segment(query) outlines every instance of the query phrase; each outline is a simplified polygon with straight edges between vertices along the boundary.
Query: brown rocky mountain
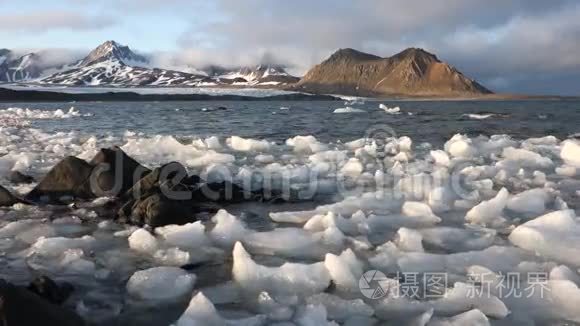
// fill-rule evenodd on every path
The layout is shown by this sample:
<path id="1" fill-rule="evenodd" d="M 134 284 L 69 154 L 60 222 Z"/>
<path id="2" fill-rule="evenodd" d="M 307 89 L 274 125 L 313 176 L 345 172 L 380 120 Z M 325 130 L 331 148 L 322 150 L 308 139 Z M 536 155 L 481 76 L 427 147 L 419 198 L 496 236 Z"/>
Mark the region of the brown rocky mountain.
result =
<path id="1" fill-rule="evenodd" d="M 406 96 L 474 96 L 493 93 L 482 85 L 464 75 L 451 65 L 441 61 L 434 55 L 422 49 L 414 48 L 409 48 L 393 56 L 384 58 L 350 49 L 340 49 L 323 62 L 310 69 L 306 74 L 293 88 L 299 90 L 316 93 L 327 93 L 369 96 L 393 95 Z"/>

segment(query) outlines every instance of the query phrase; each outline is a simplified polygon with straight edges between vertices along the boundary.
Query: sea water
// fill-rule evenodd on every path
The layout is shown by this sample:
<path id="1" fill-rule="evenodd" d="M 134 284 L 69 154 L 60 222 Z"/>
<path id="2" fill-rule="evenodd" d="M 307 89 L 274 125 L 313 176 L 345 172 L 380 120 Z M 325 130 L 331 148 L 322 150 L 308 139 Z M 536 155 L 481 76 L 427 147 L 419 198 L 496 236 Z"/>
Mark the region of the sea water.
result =
<path id="1" fill-rule="evenodd" d="M 38 179 L 68 154 L 89 160 L 102 147 L 117 145 L 148 168 L 176 160 L 209 180 L 230 180 L 256 190 L 267 186 L 283 192 L 299 193 L 302 201 L 279 204 L 252 202 L 225 206 L 219 212 L 183 226 L 167 226 L 153 231 L 102 220 L 97 212 L 110 198 L 101 198 L 69 208 L 52 206 L 34 207 L 20 204 L 0 210 L 0 277 L 22 285 L 39 273 L 74 284 L 76 291 L 66 304 L 89 321 L 99 324 L 176 325 L 270 324 L 319 325 L 333 324 L 362 325 L 384 322 L 418 325 L 445 323 L 454 325 L 479 324 L 551 324 L 567 321 L 579 322 L 580 228 L 575 211 L 580 193 L 579 101 L 363 101 L 349 102 L 297 102 L 247 101 L 234 102 L 0 103 L 0 185 L 23 195 L 35 185 L 13 185 L 4 178 L 12 171 L 20 171 Z"/>

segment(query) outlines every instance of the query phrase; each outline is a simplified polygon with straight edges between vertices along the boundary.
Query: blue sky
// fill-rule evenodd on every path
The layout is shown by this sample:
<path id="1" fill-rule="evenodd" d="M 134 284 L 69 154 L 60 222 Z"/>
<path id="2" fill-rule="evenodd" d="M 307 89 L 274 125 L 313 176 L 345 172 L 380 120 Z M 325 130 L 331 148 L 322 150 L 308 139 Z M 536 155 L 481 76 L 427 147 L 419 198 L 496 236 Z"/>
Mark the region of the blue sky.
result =
<path id="1" fill-rule="evenodd" d="M 580 94 L 580 3 L 576 0 L 441 0 L 435 1 L 413 0 L 211 0 L 17 0 L 0 0 L 0 47 L 25 51 L 31 49 L 66 49 L 79 56 L 106 40 L 113 39 L 138 51 L 153 54 L 160 66 L 169 67 L 210 64 L 239 65 L 273 61 L 287 65 L 299 75 L 339 48 L 350 47 L 387 57 L 409 46 L 422 47 L 454 65 L 469 76 L 497 91 L 518 93 Z"/>
<path id="2" fill-rule="evenodd" d="M 115 6 L 113 2 L 97 1 L 82 1 L 62 0 L 40 1 L 0 1 L 0 13 L 8 14 L 19 19 L 24 26 L 28 26 L 28 22 L 36 17 L 55 15 L 54 20 L 64 19 L 75 16 L 80 18 L 76 26 L 73 21 L 68 26 L 65 21 L 60 26 L 51 19 L 51 23 L 43 27 L 18 28 L 18 25 L 11 28 L 1 28 L 0 33 L 0 38 L 3 42 L 2 47 L 11 48 L 46 48 L 57 47 L 79 49 L 89 49 L 108 39 L 113 39 L 144 51 L 155 51 L 160 50 L 173 51 L 179 49 L 178 40 L 181 35 L 191 24 L 192 19 L 202 19 L 206 15 L 192 13 L 186 16 L 183 12 L 178 15 L 167 10 L 135 10 L 131 7 Z M 62 19 L 56 13 L 63 14 Z"/>

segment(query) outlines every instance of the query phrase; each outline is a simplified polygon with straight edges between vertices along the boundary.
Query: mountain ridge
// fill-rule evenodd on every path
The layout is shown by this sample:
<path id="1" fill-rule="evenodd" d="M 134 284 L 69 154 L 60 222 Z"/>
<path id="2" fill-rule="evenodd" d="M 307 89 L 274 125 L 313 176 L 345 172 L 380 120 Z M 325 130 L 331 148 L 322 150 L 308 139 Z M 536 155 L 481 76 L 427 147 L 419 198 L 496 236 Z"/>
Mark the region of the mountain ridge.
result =
<path id="1" fill-rule="evenodd" d="M 135 53 L 128 46 L 122 45 L 114 41 L 110 40 L 103 43 L 93 50 L 73 69 L 57 73 L 39 80 L 40 83 L 61 85 L 88 86 L 106 85 L 115 86 L 182 86 L 195 87 L 233 85 L 240 86 L 255 86 L 266 85 L 273 86 L 298 82 L 299 78 L 290 75 L 283 68 L 267 66 L 243 67 L 232 70 L 222 67 L 210 66 L 211 70 L 205 71 L 190 67 L 186 71 L 164 69 L 153 67 L 147 57 Z"/>
<path id="2" fill-rule="evenodd" d="M 40 54 L 32 53 L 18 56 L 8 49 L 0 49 L 0 82 L 31 82 L 41 84 L 71 86 L 101 86 L 124 87 L 144 86 L 161 87 L 258 87 L 281 88 L 289 90 L 322 94 L 338 94 L 364 96 L 426 96 L 453 97 L 486 95 L 493 93 L 476 81 L 467 77 L 453 66 L 440 60 L 436 55 L 420 48 L 408 48 L 389 57 L 382 57 L 349 48 L 338 49 L 326 59 L 312 68 L 301 78 L 290 75 L 282 65 L 268 64 L 227 68 L 222 66 L 214 65 L 199 68 L 193 67 L 166 69 L 154 67 L 149 57 L 134 52 L 127 46 L 109 39 L 93 49 L 82 59 L 63 66 L 42 66 Z"/>
<path id="3" fill-rule="evenodd" d="M 456 96 L 492 94 L 492 92 L 477 82 L 467 77 L 452 66 L 438 59 L 437 56 L 420 48 L 408 48 L 390 57 L 381 57 L 348 48 L 340 49 L 319 64 L 310 69 L 304 76 L 293 88 L 308 92 L 321 93 L 338 93 L 348 95 L 377 96 L 393 95 L 414 96 Z"/>

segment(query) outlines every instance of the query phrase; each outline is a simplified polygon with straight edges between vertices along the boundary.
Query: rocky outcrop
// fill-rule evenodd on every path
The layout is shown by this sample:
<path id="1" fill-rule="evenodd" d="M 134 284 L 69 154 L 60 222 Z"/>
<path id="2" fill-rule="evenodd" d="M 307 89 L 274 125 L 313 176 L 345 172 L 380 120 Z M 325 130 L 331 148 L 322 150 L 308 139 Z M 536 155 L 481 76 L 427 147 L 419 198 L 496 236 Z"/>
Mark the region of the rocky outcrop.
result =
<path id="1" fill-rule="evenodd" d="M 189 175 L 185 167 L 177 162 L 171 162 L 150 171 L 117 147 L 101 149 L 90 162 L 74 157 L 67 157 L 53 167 L 41 181 L 25 198 L 27 203 L 67 204 L 79 200 L 87 200 L 104 196 L 116 198 L 106 205 L 97 209 L 101 217 L 116 219 L 120 222 L 155 227 L 171 224 L 183 224 L 195 221 L 199 212 L 215 212 L 224 205 L 245 201 L 258 201 L 283 202 L 289 199 L 268 191 L 250 191 L 228 181 L 218 182 L 208 182 L 195 175 Z M 5 190 L 6 205 L 11 205 L 19 200 Z"/>
<path id="2" fill-rule="evenodd" d="M 135 180 L 139 180 L 141 175 L 148 173 L 148 169 L 144 167 L 127 155 L 118 146 L 108 149 L 103 149 L 89 162 L 71 156 L 64 159 L 51 169 L 48 173 L 40 182 L 25 198 L 30 201 L 49 203 L 58 203 L 70 201 L 76 199 L 89 199 L 102 196 L 117 196 L 124 193 L 133 186 Z"/>
<path id="3" fill-rule="evenodd" d="M 0 207 L 8 207 L 20 202 L 21 201 L 6 189 L 4 187 L 0 186 Z"/>
<path id="4" fill-rule="evenodd" d="M 17 286 L 0 279 L 0 325 L 7 326 L 13 325 L 24 326 L 50 325 L 69 326 L 87 325 L 79 316 L 72 311 L 57 305 L 64 301 L 66 295 L 62 291 L 62 289 L 51 280 L 44 278 L 39 285 L 31 285 L 29 289 Z M 50 283 L 48 287 L 45 286 Z"/>
<path id="5" fill-rule="evenodd" d="M 36 180 L 32 177 L 24 174 L 18 171 L 12 171 L 8 177 L 8 179 L 11 183 L 18 184 L 29 184 L 34 182 Z"/>
<path id="6" fill-rule="evenodd" d="M 467 77 L 450 65 L 441 61 L 434 55 L 422 49 L 414 48 L 409 48 L 391 57 L 384 58 L 350 49 L 342 49 L 336 52 L 327 59 L 310 70 L 292 89 L 317 93 L 344 94 L 366 96 L 447 96 L 451 97 L 490 94 L 489 90 L 475 81 Z"/>
<path id="7" fill-rule="evenodd" d="M 32 281 L 27 288 L 28 290 L 49 302 L 53 304 L 60 305 L 64 303 L 70 296 L 74 289 L 72 285 L 68 283 L 57 284 L 57 283 L 48 277 L 44 276 L 39 276 Z"/>
<path id="8" fill-rule="evenodd" d="M 32 201 L 39 201 L 47 203 L 57 203 L 63 200 L 68 200 L 76 198 L 81 199 L 89 199 L 95 197 L 91 191 L 89 178 L 94 167 L 84 160 L 71 156 L 65 158 L 52 168 L 48 173 L 32 191 L 26 195 L 26 199 Z"/>
<path id="9" fill-rule="evenodd" d="M 96 196 L 116 196 L 120 194 L 124 194 L 128 190 L 144 175 L 148 174 L 150 170 L 146 168 L 125 153 L 118 147 L 114 147 L 107 149 L 101 149 L 89 163 L 93 168 L 91 175 L 91 191 Z"/>

